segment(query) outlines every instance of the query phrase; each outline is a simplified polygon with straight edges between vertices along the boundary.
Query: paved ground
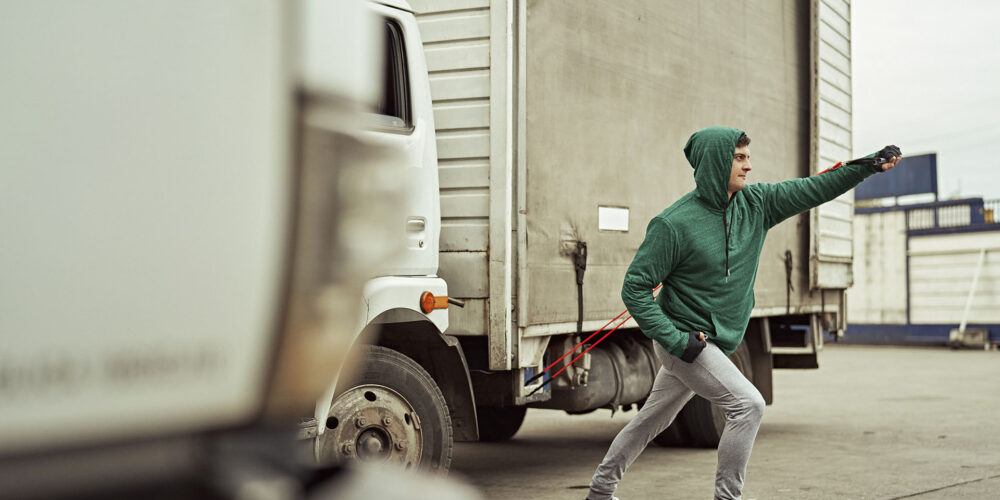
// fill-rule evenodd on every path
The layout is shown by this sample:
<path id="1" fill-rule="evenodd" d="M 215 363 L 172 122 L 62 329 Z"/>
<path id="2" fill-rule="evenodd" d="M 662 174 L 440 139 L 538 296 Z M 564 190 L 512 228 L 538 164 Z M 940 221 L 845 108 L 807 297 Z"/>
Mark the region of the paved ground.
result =
<path id="1" fill-rule="evenodd" d="M 870 347 L 829 345 L 821 357 L 819 370 L 780 370 L 775 373 L 775 403 L 767 408 L 750 464 L 744 498 L 771 499 L 903 499 L 1000 498 L 1000 351 L 952 351 L 945 348 Z M 500 444 L 464 443 L 457 445 L 452 470 L 480 488 L 486 499 L 583 499 L 591 474 L 615 435 L 636 412 L 619 413 L 612 417 L 606 409 L 575 418 L 557 411 L 531 410 L 521 431 L 509 442 Z M 712 498 L 716 450 L 663 448 L 652 446 L 643 453 L 626 475 L 616 494 L 624 500 Z"/>

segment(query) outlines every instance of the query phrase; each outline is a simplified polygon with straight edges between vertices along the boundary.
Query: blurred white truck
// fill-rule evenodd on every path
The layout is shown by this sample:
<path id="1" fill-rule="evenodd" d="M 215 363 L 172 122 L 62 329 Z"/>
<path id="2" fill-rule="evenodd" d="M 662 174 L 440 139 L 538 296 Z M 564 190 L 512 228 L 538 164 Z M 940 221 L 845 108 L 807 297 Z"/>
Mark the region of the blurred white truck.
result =
<path id="1" fill-rule="evenodd" d="M 294 497 L 280 471 L 263 467 L 263 454 L 295 459 L 271 446 L 249 446 L 287 423 L 289 449 L 295 450 L 296 419 L 310 410 L 344 360 L 357 328 L 361 288 L 377 263 L 396 253 L 402 229 L 395 221 L 405 201 L 400 150 L 367 140 L 359 130 L 382 92 L 379 24 L 364 1 L 260 0 L 225 2 L 99 0 L 82 2 L 0 2 L 0 316 L 0 497 L 21 497 L 202 497 L 215 487 L 221 497 L 246 497 L 245 487 L 269 498 Z M 225 451 L 240 442 L 251 449 Z"/>
<path id="2" fill-rule="evenodd" d="M 370 122 L 369 138 L 405 149 L 410 202 L 400 221 L 408 231 L 406 254 L 365 286 L 365 314 L 351 358 L 363 366 L 358 376 L 336 378 L 302 429 L 321 460 L 362 459 L 448 469 L 454 440 L 506 440 L 517 431 L 529 406 L 577 413 L 642 404 L 657 368 L 648 341 L 630 322 L 553 381 L 525 382 L 622 310 L 620 283 L 650 219 L 695 185 L 681 150 L 690 133 L 705 126 L 719 124 L 744 128 L 753 139 L 755 178 L 763 182 L 805 176 L 851 157 L 850 3 L 845 0 L 766 2 L 435 0 L 384 0 L 374 9 L 381 16 L 386 49 L 384 73 L 394 84 Z M 851 283 L 853 197 L 851 193 L 773 229 L 764 248 L 755 291 L 756 307 L 743 344 L 731 358 L 771 402 L 773 368 L 815 368 L 824 330 L 837 334 L 844 328 L 845 290 Z M 697 397 L 657 441 L 714 447 L 722 430 L 723 415 Z M 465 307 L 447 307 L 458 299 Z"/>

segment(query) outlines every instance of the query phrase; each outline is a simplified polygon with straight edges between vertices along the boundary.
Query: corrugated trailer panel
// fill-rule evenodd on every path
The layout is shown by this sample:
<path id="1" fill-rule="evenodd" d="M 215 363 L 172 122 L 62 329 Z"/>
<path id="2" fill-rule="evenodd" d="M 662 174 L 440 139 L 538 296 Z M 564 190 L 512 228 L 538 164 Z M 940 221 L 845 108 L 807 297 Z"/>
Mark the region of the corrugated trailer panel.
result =
<path id="1" fill-rule="evenodd" d="M 813 0 L 813 35 L 812 48 L 814 52 L 813 105 L 813 127 L 815 132 L 812 156 L 813 171 L 821 171 L 838 162 L 850 159 L 852 154 L 852 114 L 850 43 L 850 4 L 843 0 Z M 848 288 L 853 281 L 851 266 L 853 233 L 851 223 L 853 211 L 853 190 L 811 212 L 810 254 L 812 266 L 810 288 Z"/>
<path id="2" fill-rule="evenodd" d="M 910 241 L 910 278 L 909 301 L 911 322 L 915 324 L 959 324 L 961 320 L 977 266 L 981 250 L 986 249 L 985 259 L 980 273 L 968 319 L 969 324 L 1000 324 L 1000 231 L 983 231 L 960 234 L 924 236 L 911 236 Z"/>
<path id="3" fill-rule="evenodd" d="M 572 261 L 560 250 L 575 237 L 587 242 L 589 254 L 584 286 L 585 320 L 606 321 L 622 310 L 620 288 L 625 271 L 645 233 L 647 221 L 695 186 L 681 149 L 692 131 L 717 123 L 745 128 L 751 137 L 754 169 L 750 181 L 779 181 L 809 173 L 810 89 L 808 1 L 735 4 L 728 2 L 635 1 L 598 3 L 548 0 L 528 3 L 526 80 L 527 248 L 527 296 L 518 299 L 527 312 L 527 332 L 573 331 L 577 317 L 575 276 Z M 774 228 L 763 251 L 756 292 L 758 308 L 785 308 L 786 279 L 783 256 L 787 249 L 794 255 L 792 310 L 808 299 L 807 256 L 808 227 L 802 215 Z M 628 232 L 598 230 L 598 206 L 628 207 Z"/>
<path id="4" fill-rule="evenodd" d="M 412 0 L 425 48 L 435 117 L 439 163 L 442 226 L 440 240 L 441 249 L 439 274 L 447 280 L 451 296 L 467 299 L 466 307 L 450 309 L 450 333 L 485 334 L 487 330 L 487 307 L 489 294 L 488 265 L 490 198 L 490 57 L 490 2 L 486 0 Z"/>

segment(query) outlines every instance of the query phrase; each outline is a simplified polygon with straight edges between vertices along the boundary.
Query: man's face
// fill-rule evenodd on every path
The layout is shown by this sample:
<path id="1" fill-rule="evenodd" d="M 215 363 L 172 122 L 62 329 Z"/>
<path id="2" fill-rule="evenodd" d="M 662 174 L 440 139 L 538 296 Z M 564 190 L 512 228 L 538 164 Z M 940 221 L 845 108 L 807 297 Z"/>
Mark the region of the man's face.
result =
<path id="1" fill-rule="evenodd" d="M 730 196 L 743 189 L 746 185 L 746 178 L 751 169 L 750 154 L 748 146 L 744 146 L 735 148 L 734 155 L 734 159 L 732 165 L 731 175 L 729 181 L 728 192 Z"/>

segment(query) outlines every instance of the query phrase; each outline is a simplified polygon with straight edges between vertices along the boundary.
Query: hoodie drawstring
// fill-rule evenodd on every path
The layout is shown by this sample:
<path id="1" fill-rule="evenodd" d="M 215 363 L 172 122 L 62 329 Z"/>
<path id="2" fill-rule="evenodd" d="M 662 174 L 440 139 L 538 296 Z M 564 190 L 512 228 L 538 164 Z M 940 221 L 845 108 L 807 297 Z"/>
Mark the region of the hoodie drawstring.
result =
<path id="1" fill-rule="evenodd" d="M 726 246 L 725 250 L 726 262 L 726 266 L 727 270 L 726 275 L 727 282 L 730 275 L 729 258 L 729 243 L 731 235 L 732 223 L 732 214 L 729 215 L 730 218 L 728 224 L 726 221 L 726 216 L 729 211 L 729 207 L 731 203 L 731 197 L 727 202 L 726 209 L 723 220 L 725 233 L 726 237 Z"/>

